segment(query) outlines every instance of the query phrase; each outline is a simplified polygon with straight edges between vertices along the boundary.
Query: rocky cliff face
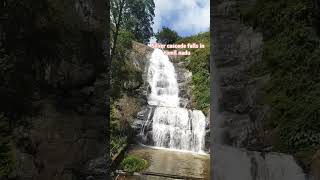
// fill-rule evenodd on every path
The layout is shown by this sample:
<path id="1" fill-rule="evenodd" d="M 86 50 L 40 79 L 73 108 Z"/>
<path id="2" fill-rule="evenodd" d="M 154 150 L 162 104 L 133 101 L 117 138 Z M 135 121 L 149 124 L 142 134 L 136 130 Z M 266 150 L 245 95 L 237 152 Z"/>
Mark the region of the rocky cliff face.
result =
<path id="1" fill-rule="evenodd" d="M 214 178 L 226 180 L 232 179 L 247 180 L 253 179 L 258 180 L 266 179 L 271 180 L 279 179 L 288 180 L 303 180 L 307 178 L 301 167 L 299 167 L 292 156 L 284 154 L 272 152 L 272 133 L 265 130 L 263 126 L 270 113 L 269 107 L 263 103 L 264 88 L 269 79 L 268 75 L 257 77 L 252 77 L 249 72 L 252 65 L 261 63 L 263 37 L 261 33 L 255 31 L 250 27 L 242 23 L 239 11 L 243 8 L 248 8 L 254 1 L 247 0 L 239 1 L 215 1 L 211 10 L 212 14 L 212 32 L 211 41 L 213 44 L 211 64 L 211 68 L 213 75 L 211 82 L 212 92 L 211 96 L 213 100 L 211 108 L 211 122 L 213 130 L 212 142 L 213 146 L 212 170 Z"/>
<path id="2" fill-rule="evenodd" d="M 191 98 L 192 96 L 191 87 L 192 73 L 186 69 L 186 67 L 187 63 L 182 60 L 176 60 L 176 61 L 174 64 L 175 70 L 177 74 L 177 80 L 179 88 L 180 106 L 184 108 L 191 108 Z"/>
<path id="3" fill-rule="evenodd" d="M 250 2 L 244 1 L 239 2 L 231 1 L 218 1 L 213 9 L 214 17 L 213 37 L 214 49 L 213 58 L 215 65 L 213 70 L 216 76 L 216 82 L 213 82 L 212 86 L 218 86 L 218 91 L 219 95 L 217 107 L 213 107 L 221 114 L 220 118 L 224 119 L 220 125 L 223 129 L 223 137 L 221 141 L 226 144 L 239 147 L 243 147 L 262 150 L 258 145 L 261 124 L 268 113 L 268 107 L 261 102 L 263 93 L 262 88 L 267 81 L 268 77 L 251 78 L 248 74 L 249 67 L 261 60 L 261 51 L 263 40 L 262 34 L 256 32 L 251 28 L 241 23 L 238 11 L 240 6 L 246 6 Z"/>
<path id="4" fill-rule="evenodd" d="M 143 44 L 133 41 L 132 44 L 132 48 L 130 51 L 128 60 L 126 62 L 128 66 L 132 71 L 126 75 L 128 78 L 122 82 L 124 87 L 126 91 L 125 95 L 132 99 L 136 102 L 135 105 L 138 111 L 141 111 L 139 114 L 134 113 L 127 121 L 136 123 L 138 126 L 142 124 L 143 116 L 141 115 L 147 112 L 141 110 L 146 108 L 147 104 L 147 95 L 149 90 L 147 80 L 147 75 L 146 73 L 150 58 L 153 51 L 153 48 Z M 122 105 L 117 105 L 118 111 L 122 113 L 129 113 L 125 110 L 126 108 Z M 133 139 L 130 136 L 129 139 Z M 137 119 L 130 119 L 135 118 Z"/>
<path id="5" fill-rule="evenodd" d="M 129 61 L 130 65 L 134 66 L 136 70 L 139 74 L 137 75 L 141 78 L 132 78 L 127 82 L 124 83 L 132 86 L 128 89 L 132 91 L 132 95 L 136 97 L 139 101 L 142 106 L 146 105 L 147 101 L 146 96 L 148 92 L 147 80 L 147 76 L 145 72 L 147 71 L 149 60 L 153 51 L 153 48 L 137 42 L 133 42 L 132 53 L 131 51 Z"/>
<path id="6" fill-rule="evenodd" d="M 36 70 L 36 77 L 35 81 L 41 81 L 49 91 L 43 91 L 41 86 L 34 94 L 32 106 L 34 110 L 33 114 L 28 120 L 29 124 L 28 127 L 17 127 L 14 131 L 14 137 L 19 137 L 17 141 L 17 146 L 15 150 L 16 166 L 14 170 L 9 177 L 11 179 L 60 180 L 83 179 L 106 179 L 108 176 L 108 161 L 109 155 L 107 151 L 107 100 L 108 96 L 107 92 L 108 88 L 107 61 L 104 55 L 107 47 L 104 43 L 106 31 L 106 7 L 104 1 L 96 1 L 78 0 L 67 2 L 72 4 L 70 13 L 80 25 L 75 33 L 78 33 L 79 39 L 71 41 L 63 50 L 73 49 L 70 54 L 60 54 L 57 61 L 48 61 L 44 64 L 36 63 L 33 65 Z M 62 17 L 67 21 L 67 17 Z M 65 39 L 66 42 L 71 39 Z"/>

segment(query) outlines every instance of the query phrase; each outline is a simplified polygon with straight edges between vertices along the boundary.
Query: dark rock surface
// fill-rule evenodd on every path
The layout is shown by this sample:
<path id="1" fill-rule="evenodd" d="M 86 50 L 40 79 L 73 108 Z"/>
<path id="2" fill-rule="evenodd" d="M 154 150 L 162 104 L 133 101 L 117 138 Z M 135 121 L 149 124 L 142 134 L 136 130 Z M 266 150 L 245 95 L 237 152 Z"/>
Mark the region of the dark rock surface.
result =
<path id="1" fill-rule="evenodd" d="M 267 132 L 263 127 L 270 112 L 269 107 L 263 103 L 264 88 L 269 79 L 268 75 L 257 77 L 250 76 L 248 72 L 253 64 L 259 64 L 261 61 L 263 41 L 263 37 L 261 33 L 255 31 L 250 27 L 242 23 L 241 18 L 239 13 L 241 8 L 248 8 L 256 1 L 252 0 L 230 1 L 219 0 L 214 2 L 211 10 L 212 14 L 212 31 L 211 42 L 213 42 L 210 69 L 213 73 L 211 81 L 212 92 L 211 113 L 210 122 L 213 130 L 211 138 L 213 153 L 211 172 L 216 172 L 213 176 L 217 179 L 223 179 L 230 180 L 237 179 L 242 180 L 257 179 L 291 179 L 306 180 L 305 175 L 301 167 L 299 167 L 292 155 L 278 153 L 272 152 L 272 132 Z"/>
<path id="2" fill-rule="evenodd" d="M 149 60 L 153 51 L 153 48 L 137 42 L 133 42 L 132 52 L 130 54 L 130 65 L 134 66 L 138 73 L 139 72 L 141 79 L 136 80 L 130 78 L 130 82 L 125 82 L 128 84 L 134 85 L 135 83 L 135 87 L 130 90 L 132 92 L 130 95 L 135 97 L 140 103 L 142 106 L 147 105 L 147 97 L 148 91 L 149 86 L 147 80 L 147 69 L 149 64 Z"/>
<path id="3" fill-rule="evenodd" d="M 258 138 L 256 132 L 261 130 L 259 128 L 264 119 L 267 108 L 265 105 L 260 103 L 261 99 L 260 94 L 263 93 L 262 89 L 267 81 L 268 77 L 251 78 L 247 73 L 251 65 L 257 62 L 261 61 L 261 56 L 263 40 L 262 34 L 256 32 L 251 28 L 241 23 L 238 11 L 239 6 L 243 7 L 251 3 L 250 1 L 243 1 L 239 2 L 233 1 L 217 1 L 213 10 L 215 14 L 213 31 L 214 37 L 213 41 L 214 45 L 213 59 L 215 62 L 215 66 L 213 70 L 217 78 L 213 85 L 218 86 L 219 99 L 217 107 L 212 108 L 217 108 L 221 115 L 223 124 L 219 124 L 224 131 L 225 143 L 239 147 L 247 147 L 251 146 L 253 149 L 257 146 Z"/>
<path id="4" fill-rule="evenodd" d="M 320 34 L 320 1 L 318 0 L 312 0 L 313 14 L 313 25 L 317 31 L 318 34 Z"/>
<path id="5" fill-rule="evenodd" d="M 177 76 L 177 80 L 179 88 L 180 106 L 184 108 L 191 108 L 191 87 L 191 83 L 192 73 L 186 69 L 187 62 L 174 60 L 173 62 Z"/>
<path id="6" fill-rule="evenodd" d="M 74 11 L 68 12 L 80 22 L 78 31 L 80 38 L 67 48 L 73 48 L 78 50 L 67 55 L 63 54 L 56 58 L 62 58 L 55 61 L 49 61 L 45 66 L 38 64 L 34 64 L 34 68 L 36 69 L 37 79 L 43 83 L 49 91 L 43 91 L 40 86 L 39 91 L 35 92 L 33 104 L 35 111 L 29 121 L 30 127 L 15 128 L 16 137 L 19 137 L 19 142 L 15 150 L 16 166 L 14 170 L 10 175 L 9 179 L 28 180 L 61 180 L 84 179 L 93 179 L 97 180 L 108 179 L 108 165 L 109 157 L 107 143 L 107 124 L 106 113 L 107 115 L 108 82 L 107 67 L 105 67 L 107 59 L 104 56 L 106 46 L 104 46 L 106 29 L 106 7 L 104 1 L 75 0 L 71 2 L 75 6 L 71 7 Z M 91 43 L 89 49 L 83 48 L 88 46 L 88 38 Z"/>
<path id="7" fill-rule="evenodd" d="M 318 150 L 313 157 L 311 165 L 311 176 L 314 178 L 310 180 L 319 180 L 320 178 L 320 150 Z"/>

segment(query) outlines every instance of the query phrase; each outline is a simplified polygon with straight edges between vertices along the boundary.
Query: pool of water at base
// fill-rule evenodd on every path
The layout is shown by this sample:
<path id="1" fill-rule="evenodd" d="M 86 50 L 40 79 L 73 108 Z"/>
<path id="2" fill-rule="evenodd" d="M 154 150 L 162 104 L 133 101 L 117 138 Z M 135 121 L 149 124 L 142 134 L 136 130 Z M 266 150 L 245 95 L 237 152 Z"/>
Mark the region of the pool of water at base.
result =
<path id="1" fill-rule="evenodd" d="M 171 150 L 169 149 L 159 149 L 146 146 L 131 146 L 128 151 L 128 154 L 134 155 L 143 158 L 149 162 L 149 167 L 145 171 L 151 172 L 182 176 L 191 178 L 193 177 L 208 180 L 210 179 L 210 155 L 206 154 L 200 154 L 188 152 Z M 154 176 L 146 175 L 142 175 L 138 176 L 119 176 L 116 180 L 171 180 L 176 178 L 170 178 Z"/>

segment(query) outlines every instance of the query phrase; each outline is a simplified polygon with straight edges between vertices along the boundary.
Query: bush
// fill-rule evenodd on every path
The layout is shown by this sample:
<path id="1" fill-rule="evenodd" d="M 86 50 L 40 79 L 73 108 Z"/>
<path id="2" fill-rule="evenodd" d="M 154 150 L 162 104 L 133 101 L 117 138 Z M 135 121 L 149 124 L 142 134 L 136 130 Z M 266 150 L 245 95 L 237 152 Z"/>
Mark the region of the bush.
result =
<path id="1" fill-rule="evenodd" d="M 122 161 L 121 165 L 124 170 L 130 172 L 138 172 L 143 170 L 147 168 L 148 166 L 148 162 L 145 160 L 139 157 L 133 155 L 129 155 Z"/>

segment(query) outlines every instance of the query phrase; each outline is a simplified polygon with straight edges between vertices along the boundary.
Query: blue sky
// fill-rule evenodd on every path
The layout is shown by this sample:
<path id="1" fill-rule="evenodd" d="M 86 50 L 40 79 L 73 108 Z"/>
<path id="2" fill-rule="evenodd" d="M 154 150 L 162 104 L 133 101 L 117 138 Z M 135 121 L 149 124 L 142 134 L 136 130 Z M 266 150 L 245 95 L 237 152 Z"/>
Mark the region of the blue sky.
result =
<path id="1" fill-rule="evenodd" d="M 181 36 L 188 36 L 196 34 L 200 32 L 209 31 L 210 21 L 210 0 L 154 0 L 155 4 L 155 16 L 154 20 L 153 29 L 155 33 L 159 31 L 163 26 L 169 27 L 171 29 L 175 30 Z"/>

